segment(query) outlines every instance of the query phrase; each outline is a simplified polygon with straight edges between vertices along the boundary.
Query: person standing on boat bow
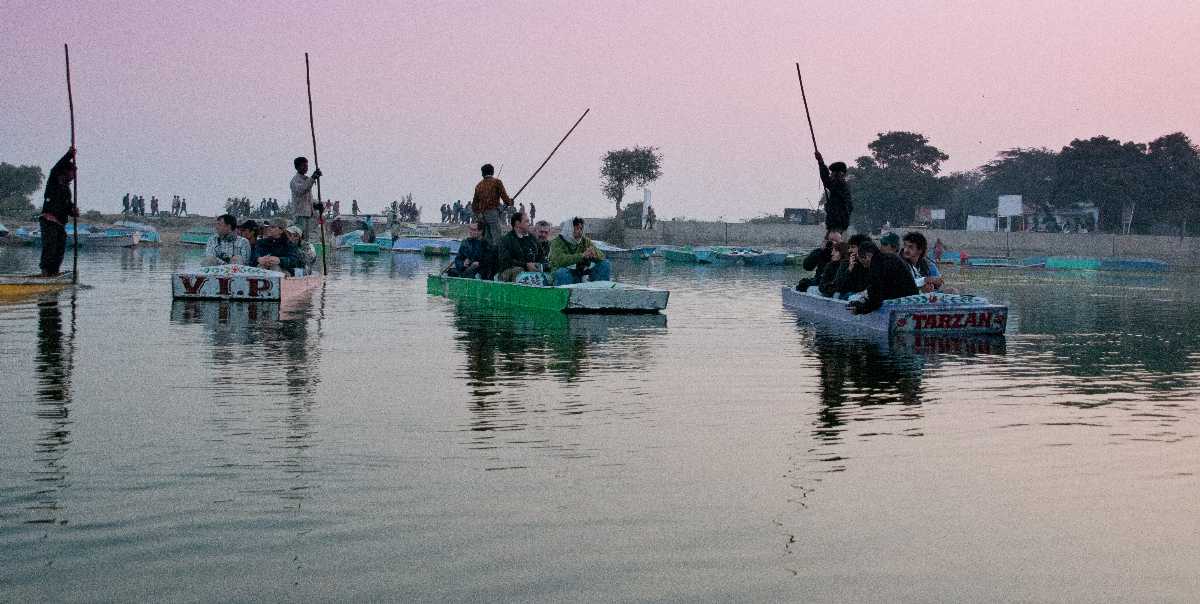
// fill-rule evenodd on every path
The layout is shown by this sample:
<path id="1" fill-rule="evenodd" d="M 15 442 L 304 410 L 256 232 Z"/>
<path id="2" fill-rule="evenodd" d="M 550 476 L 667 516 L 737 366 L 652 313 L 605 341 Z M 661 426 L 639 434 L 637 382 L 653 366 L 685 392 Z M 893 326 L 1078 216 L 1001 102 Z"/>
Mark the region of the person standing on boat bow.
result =
<path id="1" fill-rule="evenodd" d="M 67 240 L 65 226 L 71 216 L 78 216 L 78 209 L 73 200 L 70 184 L 76 175 L 76 167 L 74 161 L 75 149 L 72 145 L 62 158 L 53 166 L 48 175 L 42 210 L 39 220 L 42 242 L 40 265 L 42 276 L 50 277 L 59 275 Z"/>
<path id="2" fill-rule="evenodd" d="M 498 246 L 502 235 L 501 230 L 500 209 L 502 204 L 509 207 L 513 207 L 513 202 L 507 193 L 502 181 L 494 176 L 494 167 L 490 164 L 486 164 L 481 167 L 482 178 L 475 188 L 471 207 L 474 214 L 480 218 L 484 226 L 483 240 L 493 246 Z"/>
<path id="3" fill-rule="evenodd" d="M 846 180 L 847 172 L 847 165 L 843 162 L 835 162 L 827 168 L 819 151 L 814 154 L 818 163 L 820 178 L 826 190 L 825 199 L 826 225 L 827 231 L 836 231 L 844 233 L 849 227 L 853 206 L 850 188 Z"/>
<path id="4" fill-rule="evenodd" d="M 307 176 L 309 166 L 308 161 L 305 157 L 296 157 L 294 161 L 295 174 L 290 181 L 291 201 L 291 209 L 296 225 L 304 232 L 304 239 L 311 240 L 312 220 L 314 216 L 319 216 L 323 209 L 313 198 L 312 189 L 323 173 L 318 168 L 311 177 Z"/>

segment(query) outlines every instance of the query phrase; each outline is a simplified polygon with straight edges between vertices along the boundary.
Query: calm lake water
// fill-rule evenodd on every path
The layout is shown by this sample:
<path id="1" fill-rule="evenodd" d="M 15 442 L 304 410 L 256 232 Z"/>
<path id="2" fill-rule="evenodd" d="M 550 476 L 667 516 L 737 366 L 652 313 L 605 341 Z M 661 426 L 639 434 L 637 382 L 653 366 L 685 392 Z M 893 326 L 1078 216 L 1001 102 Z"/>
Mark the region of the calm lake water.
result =
<path id="1" fill-rule="evenodd" d="M 772 601 L 1195 601 L 1200 595 L 1200 321 L 1195 318 L 1200 286 L 1195 274 L 948 272 L 951 282 L 1011 306 L 1009 335 L 1000 340 L 935 342 L 921 348 L 854 338 L 805 323 L 781 307 L 778 286 L 801 276 L 794 269 L 695 269 L 654 261 L 617 263 L 617 277 L 671 289 L 668 313 L 652 317 L 561 316 L 459 304 L 425 294 L 424 275 L 441 264 L 415 256 L 339 257 L 310 303 L 281 318 L 271 305 L 171 304 L 168 274 L 197 260 L 199 251 L 141 249 L 87 253 L 79 263 L 87 290 L 0 307 L 0 601 Z M 34 251 L 0 247 L 0 272 L 34 269 Z"/>

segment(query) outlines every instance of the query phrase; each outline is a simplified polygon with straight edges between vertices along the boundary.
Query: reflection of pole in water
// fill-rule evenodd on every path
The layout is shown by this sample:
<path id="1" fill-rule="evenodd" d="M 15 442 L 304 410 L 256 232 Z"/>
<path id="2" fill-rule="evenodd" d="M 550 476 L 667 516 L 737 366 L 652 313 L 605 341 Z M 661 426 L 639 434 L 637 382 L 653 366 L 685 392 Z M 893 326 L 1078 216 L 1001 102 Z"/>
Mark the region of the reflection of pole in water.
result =
<path id="1" fill-rule="evenodd" d="M 64 336 L 61 311 L 57 295 L 38 301 L 37 347 L 35 362 L 38 386 L 37 395 L 38 401 L 34 416 L 46 422 L 45 428 L 35 443 L 35 462 L 38 468 L 31 472 L 37 486 L 34 503 L 28 508 L 41 516 L 28 521 L 32 523 L 65 523 L 57 496 L 68 484 L 69 472 L 63 461 L 70 445 L 70 427 L 71 379 L 76 322 L 75 318 L 76 298 L 72 289 L 71 300 L 71 334 L 69 339 Z"/>

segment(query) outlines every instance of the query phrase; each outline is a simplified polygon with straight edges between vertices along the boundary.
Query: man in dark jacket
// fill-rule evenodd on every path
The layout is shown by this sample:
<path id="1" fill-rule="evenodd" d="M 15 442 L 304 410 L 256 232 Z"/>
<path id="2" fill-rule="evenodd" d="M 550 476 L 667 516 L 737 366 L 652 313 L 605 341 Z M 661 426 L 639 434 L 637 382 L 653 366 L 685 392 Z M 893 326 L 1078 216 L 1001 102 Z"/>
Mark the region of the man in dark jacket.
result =
<path id="1" fill-rule="evenodd" d="M 63 157 L 53 166 L 48 175 L 42 210 L 39 220 L 42 239 L 40 266 L 43 276 L 56 276 L 60 274 L 60 269 L 65 250 L 66 240 L 65 226 L 71 216 L 78 216 L 78 210 L 73 201 L 70 185 L 76 174 L 75 159 L 75 148 L 71 147 Z"/>
<path id="2" fill-rule="evenodd" d="M 250 265 L 266 269 L 291 273 L 298 267 L 303 267 L 304 263 L 300 251 L 287 237 L 285 231 L 287 224 L 286 219 L 278 218 L 270 221 L 264 228 L 263 236 L 258 239 L 251 255 Z"/>
<path id="3" fill-rule="evenodd" d="M 468 226 L 468 237 L 461 242 L 458 253 L 455 258 L 453 264 L 448 272 L 449 276 L 470 278 L 479 275 L 483 264 L 484 247 L 481 238 L 482 227 L 479 223 L 473 222 Z"/>
<path id="4" fill-rule="evenodd" d="M 919 293 L 913 280 L 910 270 L 904 260 L 895 254 L 881 253 L 872 241 L 865 241 L 858 246 L 858 255 L 862 262 L 868 269 L 868 279 L 867 296 L 865 300 L 859 300 L 849 303 L 849 309 L 855 314 L 864 314 L 872 312 L 880 308 L 885 300 L 899 298 Z"/>
<path id="5" fill-rule="evenodd" d="M 524 213 L 515 213 L 510 220 L 513 229 L 501 238 L 499 247 L 498 280 L 503 281 L 513 281 L 522 272 L 538 272 L 542 270 L 536 263 L 538 252 L 536 240 L 529 232 L 529 219 Z"/>
<path id="6" fill-rule="evenodd" d="M 843 232 L 848 229 L 853 206 L 849 185 L 846 181 L 847 171 L 846 163 L 840 162 L 835 162 L 827 168 L 819 151 L 814 154 L 818 162 L 820 177 L 827 191 L 827 197 L 825 205 L 827 230 Z"/>

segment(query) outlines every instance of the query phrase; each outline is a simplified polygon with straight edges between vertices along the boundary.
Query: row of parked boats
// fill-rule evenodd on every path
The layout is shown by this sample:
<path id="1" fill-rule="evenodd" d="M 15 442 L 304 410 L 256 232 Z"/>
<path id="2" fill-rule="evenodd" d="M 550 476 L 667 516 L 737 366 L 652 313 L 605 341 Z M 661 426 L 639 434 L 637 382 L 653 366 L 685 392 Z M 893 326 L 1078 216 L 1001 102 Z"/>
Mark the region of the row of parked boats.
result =
<path id="1" fill-rule="evenodd" d="M 127 221 L 120 221 L 110 225 L 101 225 L 85 224 L 79 225 L 78 237 L 79 245 L 86 248 L 109 248 L 130 247 L 138 245 L 157 245 L 161 243 L 160 235 L 155 227 L 142 223 Z M 41 246 L 42 235 L 39 227 L 20 227 L 10 233 L 11 240 L 19 244 Z M 74 244 L 75 226 L 69 223 L 66 227 L 69 246 Z"/>
<path id="2" fill-rule="evenodd" d="M 998 257 L 972 257 L 964 256 L 958 252 L 945 252 L 939 260 L 939 264 L 954 264 L 971 267 L 982 268 L 1013 269 L 1080 270 L 1151 272 L 1162 272 L 1169 270 L 1169 265 L 1164 261 L 1150 258 L 1055 256 L 1034 256 L 1022 258 Z"/>

